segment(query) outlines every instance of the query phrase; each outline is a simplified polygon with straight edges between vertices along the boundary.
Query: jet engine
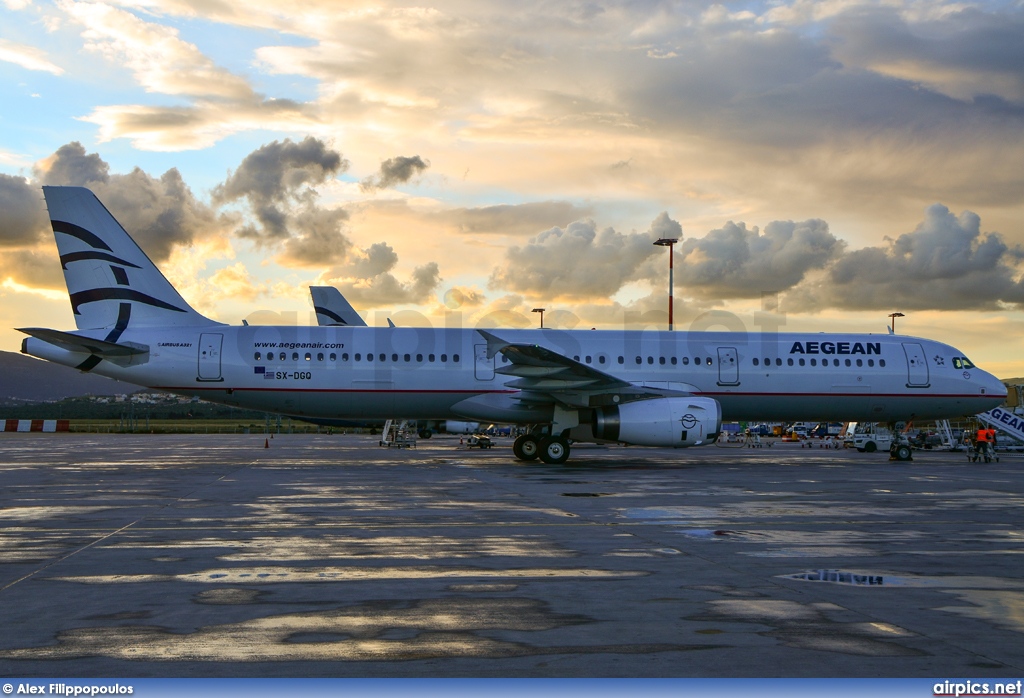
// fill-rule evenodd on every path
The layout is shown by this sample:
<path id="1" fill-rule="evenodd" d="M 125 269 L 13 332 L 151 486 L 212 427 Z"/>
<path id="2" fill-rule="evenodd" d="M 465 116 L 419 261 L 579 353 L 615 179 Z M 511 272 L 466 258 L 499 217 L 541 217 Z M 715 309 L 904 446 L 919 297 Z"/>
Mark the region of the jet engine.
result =
<path id="1" fill-rule="evenodd" d="M 594 436 L 599 440 L 646 446 L 667 447 L 685 447 L 713 443 L 721 430 L 721 406 L 715 399 L 700 397 L 667 397 L 641 400 L 614 406 L 602 407 L 595 410 L 593 429 Z"/>

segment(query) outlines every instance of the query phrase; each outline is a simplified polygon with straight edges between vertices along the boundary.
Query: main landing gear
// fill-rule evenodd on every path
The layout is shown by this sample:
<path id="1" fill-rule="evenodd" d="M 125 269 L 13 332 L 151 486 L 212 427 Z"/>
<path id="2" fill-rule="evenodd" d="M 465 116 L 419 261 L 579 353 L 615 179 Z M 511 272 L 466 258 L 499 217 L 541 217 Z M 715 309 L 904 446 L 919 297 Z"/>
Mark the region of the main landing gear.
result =
<path id="1" fill-rule="evenodd" d="M 570 454 L 570 446 L 568 440 L 560 436 L 543 436 L 532 434 L 524 434 L 515 439 L 513 446 L 513 452 L 517 459 L 524 461 L 531 461 L 538 458 L 547 464 L 561 464 L 567 461 Z"/>

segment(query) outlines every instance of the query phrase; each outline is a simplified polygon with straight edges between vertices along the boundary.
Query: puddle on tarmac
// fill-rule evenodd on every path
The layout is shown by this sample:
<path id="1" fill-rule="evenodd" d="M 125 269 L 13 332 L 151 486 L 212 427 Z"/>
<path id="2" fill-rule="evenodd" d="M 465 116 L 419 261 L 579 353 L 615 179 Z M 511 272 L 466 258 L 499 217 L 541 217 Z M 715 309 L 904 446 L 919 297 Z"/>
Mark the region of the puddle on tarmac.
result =
<path id="1" fill-rule="evenodd" d="M 254 589 L 240 588 L 220 588 L 205 590 L 195 595 L 195 602 L 212 605 L 244 605 L 257 603 L 266 592 Z"/>
<path id="2" fill-rule="evenodd" d="M 990 589 L 994 590 L 1013 589 L 1024 590 L 1024 580 L 977 576 L 925 576 L 909 574 L 896 574 L 879 571 L 820 569 L 785 575 L 778 575 L 777 578 L 800 581 L 821 582 L 858 586 L 931 588 L 942 589 Z"/>
<path id="3" fill-rule="evenodd" d="M 885 576 L 881 575 L 860 574 L 835 570 L 827 570 L 823 569 L 790 575 L 782 575 L 783 578 L 793 579 L 802 581 L 825 582 L 858 586 L 883 586 Z"/>

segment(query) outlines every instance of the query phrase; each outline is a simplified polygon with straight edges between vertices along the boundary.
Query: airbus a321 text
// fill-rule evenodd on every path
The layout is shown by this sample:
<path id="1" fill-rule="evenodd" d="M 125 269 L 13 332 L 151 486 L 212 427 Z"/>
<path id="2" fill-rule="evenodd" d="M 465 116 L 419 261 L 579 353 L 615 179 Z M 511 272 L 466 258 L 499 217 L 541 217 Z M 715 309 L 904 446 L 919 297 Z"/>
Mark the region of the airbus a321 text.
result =
<path id="1" fill-rule="evenodd" d="M 43 187 L 77 326 L 76 332 L 26 327 L 23 353 L 147 387 L 221 403 L 303 417 L 372 420 L 401 416 L 410 419 L 454 419 L 529 425 L 529 432 L 517 439 L 512 450 L 519 459 L 561 463 L 568 459 L 571 442 L 614 442 L 657 447 L 686 447 L 714 443 L 723 421 L 770 420 L 883 421 L 941 419 L 984 412 L 1001 404 L 1007 395 L 1003 384 L 951 346 L 930 340 L 896 335 L 564 330 L 461 329 L 416 327 L 314 326 L 229 326 L 206 318 L 191 308 L 89 189 L 78 187 Z"/>

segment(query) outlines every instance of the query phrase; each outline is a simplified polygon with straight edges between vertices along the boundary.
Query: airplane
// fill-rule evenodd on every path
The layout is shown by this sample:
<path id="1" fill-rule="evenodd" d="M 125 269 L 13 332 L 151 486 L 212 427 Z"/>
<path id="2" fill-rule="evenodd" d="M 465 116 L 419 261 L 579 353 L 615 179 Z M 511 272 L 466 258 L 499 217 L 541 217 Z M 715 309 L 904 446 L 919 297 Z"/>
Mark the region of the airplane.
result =
<path id="1" fill-rule="evenodd" d="M 317 321 L 319 326 L 342 326 L 367 327 L 366 323 L 337 288 L 330 286 L 309 286 Z"/>
<path id="2" fill-rule="evenodd" d="M 715 443 L 723 421 L 884 421 L 940 419 L 983 412 L 1004 403 L 1008 390 L 996 377 L 974 366 L 956 347 L 931 340 L 891 334 L 537 330 L 338 326 L 228 326 L 197 313 L 181 296 L 89 189 L 46 185 L 44 193 L 78 330 L 72 332 L 25 327 L 22 353 L 158 390 L 226 404 L 302 417 L 373 420 L 399 415 L 409 419 L 453 419 L 529 426 L 512 447 L 518 460 L 565 463 L 573 441 L 681 448 Z"/>

